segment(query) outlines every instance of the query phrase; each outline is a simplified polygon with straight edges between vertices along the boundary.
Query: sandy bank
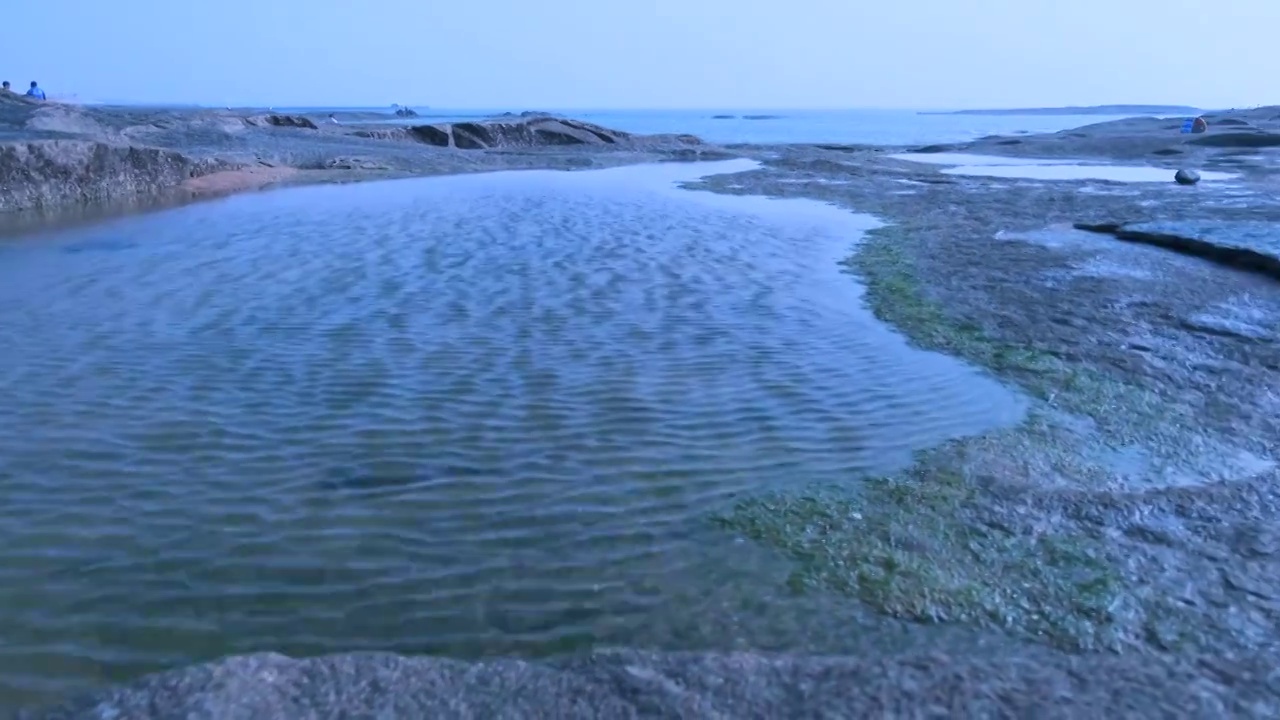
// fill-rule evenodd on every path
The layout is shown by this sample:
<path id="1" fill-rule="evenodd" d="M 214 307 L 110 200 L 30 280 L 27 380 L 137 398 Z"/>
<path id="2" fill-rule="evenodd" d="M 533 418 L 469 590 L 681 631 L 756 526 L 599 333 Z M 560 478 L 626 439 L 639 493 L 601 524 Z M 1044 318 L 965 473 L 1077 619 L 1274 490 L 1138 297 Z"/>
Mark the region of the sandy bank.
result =
<path id="1" fill-rule="evenodd" d="M 249 167 L 233 170 L 223 170 L 187 179 L 179 186 L 196 194 L 215 194 L 232 193 L 261 188 L 270 184 L 279 182 L 298 175 L 298 169 L 287 167 Z"/>

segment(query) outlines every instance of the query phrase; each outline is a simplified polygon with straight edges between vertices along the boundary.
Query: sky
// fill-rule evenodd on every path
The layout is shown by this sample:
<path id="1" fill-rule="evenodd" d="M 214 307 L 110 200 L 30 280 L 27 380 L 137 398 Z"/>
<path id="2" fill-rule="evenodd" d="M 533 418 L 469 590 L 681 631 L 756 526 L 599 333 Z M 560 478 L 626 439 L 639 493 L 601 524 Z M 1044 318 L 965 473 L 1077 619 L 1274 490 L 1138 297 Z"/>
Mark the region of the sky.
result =
<path id="1" fill-rule="evenodd" d="M 1272 49 L 1280 22 L 1280 0 L 662 0 L 481 0 L 474 3 L 404 0 L 21 0 L 5 5 L 5 40 L 0 46 L 0 76 L 20 89 L 37 79 L 52 97 L 73 96 L 79 100 L 271 106 L 387 106 L 393 103 L 441 108 L 571 109 L 690 108 L 976 108 L 1138 103 L 1233 107 L 1280 103 L 1280 57 Z"/>

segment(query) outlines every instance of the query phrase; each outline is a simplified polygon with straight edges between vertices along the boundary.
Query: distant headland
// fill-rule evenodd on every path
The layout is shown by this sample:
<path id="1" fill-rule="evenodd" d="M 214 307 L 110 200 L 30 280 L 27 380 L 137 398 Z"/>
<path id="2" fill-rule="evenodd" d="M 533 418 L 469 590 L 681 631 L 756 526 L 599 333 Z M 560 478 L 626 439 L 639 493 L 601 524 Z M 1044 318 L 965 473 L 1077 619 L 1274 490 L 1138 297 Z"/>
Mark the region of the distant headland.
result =
<path id="1" fill-rule="evenodd" d="M 1173 115 L 1178 114 L 1199 115 L 1203 110 L 1191 106 L 1169 105 L 1096 105 L 1092 106 L 1073 106 L 1038 108 L 974 109 L 947 111 L 923 111 L 918 114 L 924 115 Z"/>

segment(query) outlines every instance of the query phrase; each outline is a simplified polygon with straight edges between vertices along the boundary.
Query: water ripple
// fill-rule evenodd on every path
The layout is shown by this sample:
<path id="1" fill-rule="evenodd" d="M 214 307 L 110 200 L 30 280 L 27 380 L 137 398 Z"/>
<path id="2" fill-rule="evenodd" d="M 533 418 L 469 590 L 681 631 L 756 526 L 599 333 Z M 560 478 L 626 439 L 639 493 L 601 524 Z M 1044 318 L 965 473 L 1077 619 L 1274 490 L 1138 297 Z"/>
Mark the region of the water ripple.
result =
<path id="1" fill-rule="evenodd" d="M 790 483 L 847 481 L 903 463 L 912 450 L 1015 418 L 1018 403 L 993 383 L 945 358 L 913 350 L 863 310 L 858 288 L 835 267 L 869 222 L 825 206 L 680 192 L 645 175 L 689 171 L 672 168 L 575 174 L 523 173 L 305 189 L 240 197 L 11 243 L 0 266 L 0 388 L 0 610 L 0 693 L 41 695 L 229 652 L 279 648 L 299 653 L 354 649 L 549 652 L 596 641 L 675 643 L 653 633 L 672 593 L 713 586 L 725 559 L 702 520 L 736 496 Z"/>

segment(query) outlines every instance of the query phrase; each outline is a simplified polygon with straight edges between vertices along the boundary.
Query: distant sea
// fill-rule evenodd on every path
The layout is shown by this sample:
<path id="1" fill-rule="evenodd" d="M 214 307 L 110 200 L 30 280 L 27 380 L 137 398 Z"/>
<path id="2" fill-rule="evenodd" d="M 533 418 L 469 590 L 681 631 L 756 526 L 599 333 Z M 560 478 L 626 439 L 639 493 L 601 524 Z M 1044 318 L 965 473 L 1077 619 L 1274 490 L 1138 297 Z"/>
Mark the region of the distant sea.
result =
<path id="1" fill-rule="evenodd" d="M 1125 117 L 1116 115 L 995 115 L 921 114 L 914 110 L 609 110 L 560 110 L 538 108 L 547 112 L 577 118 L 611 128 L 637 133 L 688 133 L 717 144 L 825 143 L 895 145 L 961 142 L 992 134 L 1051 132 Z M 470 110 L 428 108 L 415 108 L 418 118 L 387 120 L 396 124 L 448 122 L 489 118 L 504 112 L 520 113 L 520 109 Z M 324 107 L 289 108 L 279 107 L 278 111 L 305 112 L 390 112 L 392 108 Z"/>

